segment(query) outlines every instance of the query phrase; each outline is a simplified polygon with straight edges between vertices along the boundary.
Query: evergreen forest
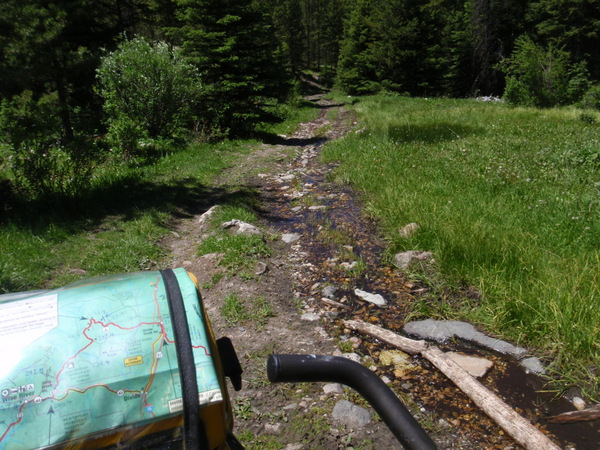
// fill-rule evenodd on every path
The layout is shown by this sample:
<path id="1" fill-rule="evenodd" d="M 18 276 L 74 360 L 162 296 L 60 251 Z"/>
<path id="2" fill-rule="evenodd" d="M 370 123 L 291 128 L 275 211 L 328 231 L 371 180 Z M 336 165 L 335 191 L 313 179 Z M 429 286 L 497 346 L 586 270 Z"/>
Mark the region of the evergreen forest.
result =
<path id="1" fill-rule="evenodd" d="M 212 140 L 253 135 L 259 124 L 281 120 L 281 105 L 298 97 L 303 76 L 309 73 L 327 87 L 336 87 L 349 96 L 383 93 L 417 97 L 503 97 L 510 103 L 541 108 L 575 104 L 598 109 L 600 101 L 600 4 L 594 0 L 241 0 L 4 0 L 0 6 L 0 137 L 3 165 L 10 173 L 2 183 L 2 193 L 18 192 L 32 198 L 76 196 L 87 184 L 96 164 L 110 152 L 126 159 L 190 139 Z"/>

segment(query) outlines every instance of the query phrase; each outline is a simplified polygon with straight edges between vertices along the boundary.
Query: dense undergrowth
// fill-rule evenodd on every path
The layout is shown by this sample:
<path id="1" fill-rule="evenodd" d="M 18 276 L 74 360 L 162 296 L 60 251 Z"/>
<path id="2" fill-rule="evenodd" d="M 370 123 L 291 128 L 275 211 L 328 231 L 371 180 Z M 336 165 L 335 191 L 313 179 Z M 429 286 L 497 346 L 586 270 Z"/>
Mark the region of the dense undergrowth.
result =
<path id="1" fill-rule="evenodd" d="M 248 201 L 247 196 L 252 194 L 235 187 L 231 189 L 215 187 L 213 181 L 216 175 L 234 164 L 237 158 L 251 151 L 261 141 L 257 140 L 228 140 L 214 144 L 206 143 L 172 144 L 162 149 L 153 148 L 148 154 L 127 159 L 109 155 L 95 171 L 89 188 L 70 198 L 43 198 L 32 200 L 12 192 L 10 200 L 3 198 L 0 210 L 0 293 L 13 292 L 60 286 L 84 277 L 142 270 L 162 267 L 168 257 L 160 244 L 161 238 L 169 233 L 174 217 L 184 217 L 216 203 Z M 312 104 L 300 103 L 295 107 L 282 105 L 272 112 L 285 120 L 261 126 L 260 136 L 266 138 L 279 134 L 291 132 L 298 123 L 312 119 L 319 112 Z M 11 175 L 6 154 L 0 151 L 0 179 L 10 180 Z"/>
<path id="2" fill-rule="evenodd" d="M 600 342 L 600 153 L 600 117 L 597 113 L 568 109 L 511 108 L 501 103 L 487 103 L 470 100 L 423 99 L 378 96 L 361 99 L 355 106 L 364 128 L 326 146 L 326 159 L 342 161 L 336 178 L 351 183 L 364 192 L 368 213 L 379 220 L 389 241 L 390 253 L 410 249 L 433 251 L 442 277 L 424 272 L 415 275 L 440 289 L 415 308 L 415 315 L 467 318 L 523 345 L 535 346 L 565 380 L 587 383 L 591 396 L 597 395 Z M 398 231 L 411 221 L 420 224 L 419 233 L 403 239 Z M 474 285 L 481 295 L 461 297 L 446 293 Z"/>

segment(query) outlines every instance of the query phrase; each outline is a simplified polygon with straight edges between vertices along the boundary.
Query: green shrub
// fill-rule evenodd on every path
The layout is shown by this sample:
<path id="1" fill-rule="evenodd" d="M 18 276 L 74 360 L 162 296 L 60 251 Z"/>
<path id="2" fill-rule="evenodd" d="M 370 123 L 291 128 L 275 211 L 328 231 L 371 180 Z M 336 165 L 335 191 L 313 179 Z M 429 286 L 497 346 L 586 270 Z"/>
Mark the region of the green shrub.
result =
<path id="1" fill-rule="evenodd" d="M 10 153 L 9 158 L 16 188 L 34 198 L 57 196 L 62 197 L 73 197 L 79 194 L 88 184 L 96 161 L 100 153 L 100 149 L 97 143 L 89 138 L 77 134 L 68 140 L 61 136 L 58 96 L 55 91 L 36 100 L 31 91 L 26 91 L 10 100 L 3 100 L 0 112 L 0 139 L 8 146 Z"/>
<path id="2" fill-rule="evenodd" d="M 201 93 L 201 86 L 197 70 L 185 61 L 179 52 L 163 42 L 152 44 L 140 38 L 122 42 L 117 50 L 103 58 L 97 72 L 99 84 L 99 92 L 105 100 L 104 109 L 108 116 L 109 140 L 111 144 L 130 154 L 139 151 L 139 141 L 143 139 L 169 138 L 179 136 L 187 128 L 192 128 L 194 121 L 193 112 L 198 106 Z"/>
<path id="3" fill-rule="evenodd" d="M 548 50 L 539 46 L 526 36 L 522 36 L 515 42 L 515 49 L 509 60 L 503 65 L 503 70 L 507 76 L 504 97 L 510 103 L 517 105 L 541 107 L 549 107 L 574 103 L 580 100 L 589 87 L 589 83 L 587 71 L 584 63 L 572 64 L 568 53 L 551 46 Z"/>
<path id="4" fill-rule="evenodd" d="M 584 95 L 580 104 L 585 108 L 600 110 L 600 84 L 596 84 L 589 89 Z"/>

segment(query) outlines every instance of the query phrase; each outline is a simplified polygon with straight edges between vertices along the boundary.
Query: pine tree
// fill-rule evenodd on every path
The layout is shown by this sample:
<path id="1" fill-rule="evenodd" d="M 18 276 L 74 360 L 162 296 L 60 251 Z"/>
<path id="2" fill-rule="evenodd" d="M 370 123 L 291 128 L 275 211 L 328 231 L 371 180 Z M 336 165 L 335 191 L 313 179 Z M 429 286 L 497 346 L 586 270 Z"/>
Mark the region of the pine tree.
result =
<path id="1" fill-rule="evenodd" d="M 95 81 L 95 69 L 98 63 L 102 47 L 111 45 L 120 31 L 117 10 L 113 2 L 108 0 L 95 1 L 92 9 L 88 2 L 36 0 L 5 0 L 0 3 L 0 96 L 8 98 L 30 90 L 35 101 L 54 91 L 58 96 L 58 115 L 60 119 L 63 140 L 67 142 L 73 138 L 74 129 L 93 128 L 99 125 L 99 117 L 93 115 L 101 110 L 92 88 Z"/>
<path id="2" fill-rule="evenodd" d="M 576 63 L 585 61 L 591 76 L 594 80 L 600 80 L 600 15 L 600 3 L 596 0 L 539 0 L 531 4 L 528 17 L 535 27 L 535 33 L 539 42 L 545 46 L 551 45 L 568 52 Z"/>
<path id="3" fill-rule="evenodd" d="M 205 91 L 204 104 L 205 131 L 237 135 L 250 131 L 263 117 L 265 103 L 285 96 L 287 88 L 287 76 L 279 55 L 273 28 L 267 12 L 259 9 L 251 0 L 179 0 L 182 27 L 171 31 L 173 35 L 179 36 L 184 52 L 199 69 Z"/>
<path id="4" fill-rule="evenodd" d="M 286 63 L 290 68 L 292 73 L 295 77 L 299 77 L 301 70 L 306 67 L 305 54 L 304 24 L 301 0 L 265 0 L 265 6 L 271 8 L 273 12 L 273 18 L 276 30 L 276 34 L 285 56 Z"/>
<path id="5" fill-rule="evenodd" d="M 376 66 L 373 55 L 373 46 L 375 42 L 375 35 L 371 24 L 374 7 L 374 0 L 357 0 L 352 10 L 344 31 L 344 37 L 340 45 L 340 53 L 337 72 L 337 82 L 344 91 L 352 95 L 372 93 L 379 89 Z"/>

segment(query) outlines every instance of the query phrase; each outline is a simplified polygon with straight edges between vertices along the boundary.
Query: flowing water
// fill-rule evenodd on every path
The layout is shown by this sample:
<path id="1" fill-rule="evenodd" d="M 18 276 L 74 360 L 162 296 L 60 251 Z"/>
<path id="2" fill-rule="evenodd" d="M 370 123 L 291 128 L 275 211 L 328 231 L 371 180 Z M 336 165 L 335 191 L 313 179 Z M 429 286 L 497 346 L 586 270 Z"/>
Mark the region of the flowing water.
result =
<path id="1" fill-rule="evenodd" d="M 355 192 L 330 180 L 336 165 L 320 163 L 318 156 L 327 139 L 315 139 L 311 134 L 315 130 L 304 130 L 288 140 L 288 145 L 300 146 L 301 152 L 286 172 L 264 182 L 265 195 L 272 225 L 282 233 L 295 233 L 301 237 L 293 246 L 297 288 L 308 310 L 324 312 L 330 334 L 354 347 L 362 354 L 370 355 L 376 364 L 380 352 L 387 348 L 378 341 L 345 332 L 340 319 L 360 319 L 396 332 L 400 331 L 418 296 L 428 294 L 427 288 L 408 280 L 406 274 L 390 265 L 384 251 L 385 244 L 378 234 L 376 225 L 367 218 Z M 439 433 L 450 432 L 462 435 L 476 447 L 504 449 L 513 445 L 513 441 L 476 407 L 470 400 L 427 361 L 418 357 L 412 357 L 411 367 L 403 372 L 379 366 L 377 374 L 387 376 L 397 393 L 415 408 L 434 413 L 432 428 Z M 551 393 L 543 393 L 545 380 L 527 372 L 515 360 L 457 341 L 439 344 L 441 348 L 486 358 L 494 362 L 493 369 L 480 381 L 500 396 L 519 413 L 547 433 L 564 448 L 592 449 L 600 448 L 600 433 L 596 421 L 564 425 L 550 423 L 544 418 L 575 409 L 570 402 Z M 388 305 L 382 308 L 362 301 L 353 293 L 356 288 L 381 295 L 388 300 Z M 322 301 L 322 290 L 326 285 L 338 288 L 332 299 L 345 306 L 333 308 Z M 334 126 L 330 137 L 338 137 L 343 132 Z M 320 116 L 325 118 L 326 110 Z"/>

